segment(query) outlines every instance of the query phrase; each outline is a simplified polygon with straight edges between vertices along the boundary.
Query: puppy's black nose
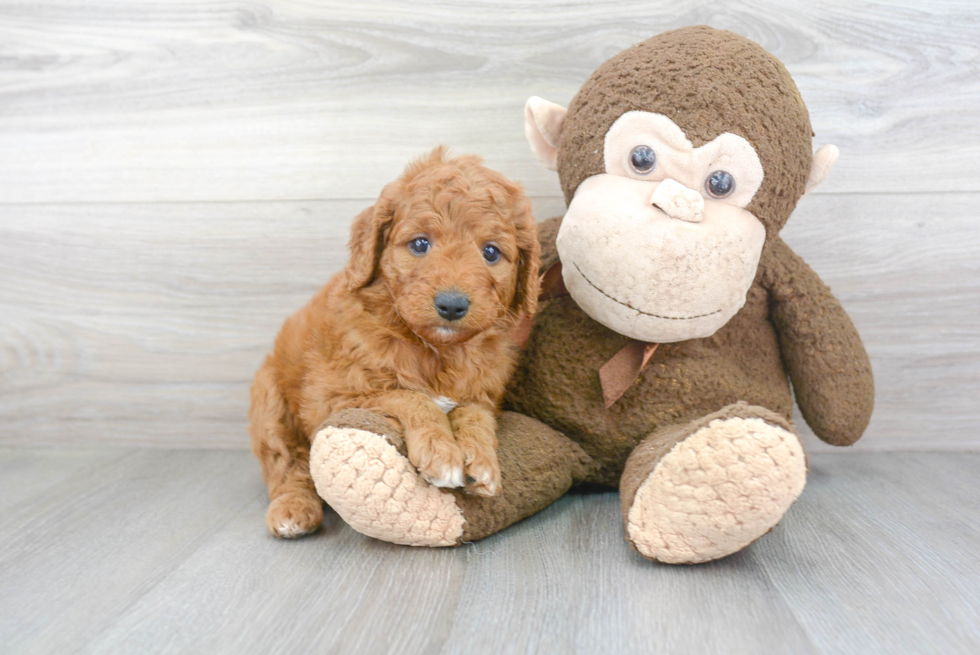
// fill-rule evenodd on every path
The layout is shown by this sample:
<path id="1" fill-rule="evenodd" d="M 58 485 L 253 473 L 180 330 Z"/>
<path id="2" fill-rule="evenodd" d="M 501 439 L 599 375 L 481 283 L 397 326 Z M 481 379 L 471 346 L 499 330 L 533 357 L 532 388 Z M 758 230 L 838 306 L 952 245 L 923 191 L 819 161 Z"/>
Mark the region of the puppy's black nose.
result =
<path id="1" fill-rule="evenodd" d="M 469 298 L 463 294 L 458 292 L 440 292 L 436 297 L 434 302 L 439 315 L 446 320 L 453 321 L 463 318 L 467 313 L 470 303 Z"/>

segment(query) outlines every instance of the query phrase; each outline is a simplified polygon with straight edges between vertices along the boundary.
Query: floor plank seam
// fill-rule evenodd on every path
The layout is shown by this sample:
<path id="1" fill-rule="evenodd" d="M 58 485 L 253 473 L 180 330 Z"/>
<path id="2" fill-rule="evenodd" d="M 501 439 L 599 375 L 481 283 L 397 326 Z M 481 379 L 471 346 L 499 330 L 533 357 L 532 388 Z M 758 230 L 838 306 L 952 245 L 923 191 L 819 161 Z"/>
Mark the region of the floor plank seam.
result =
<path id="1" fill-rule="evenodd" d="M 124 620 L 130 610 L 162 584 L 188 561 L 218 534 L 225 527 L 230 524 L 253 505 L 257 499 L 267 497 L 264 490 L 251 497 L 236 510 L 227 514 L 227 518 L 218 525 L 210 526 L 202 532 L 200 538 L 188 543 L 177 555 L 178 561 L 142 586 L 142 591 L 135 591 L 136 595 L 132 597 L 128 603 L 116 609 L 113 617 L 93 632 L 93 637 L 85 646 L 90 647 L 98 643 L 102 635 L 107 633 Z"/>
<path id="2" fill-rule="evenodd" d="M 102 460 L 75 472 L 45 489 L 41 489 L 19 502 L 20 512 L 12 511 L 8 508 L 0 517 L 0 528 L 5 524 L 16 522 L 18 516 L 24 512 L 32 513 L 34 504 L 37 499 L 55 493 L 58 488 L 67 485 L 79 477 L 97 478 L 99 471 L 112 468 L 122 460 L 136 458 L 139 451 L 135 449 L 131 452 L 122 453 L 108 460 Z M 4 562 L 5 558 L 4 551 L 13 551 L 16 542 L 5 542 L 2 538 L 4 534 L 0 531 L 0 563 Z"/>
<path id="3" fill-rule="evenodd" d="M 763 558 L 758 557 L 760 568 L 767 582 L 770 586 L 779 596 L 785 608 L 793 618 L 795 623 L 801 632 L 805 637 L 815 653 L 824 654 L 828 652 L 820 647 L 814 639 L 814 636 L 803 621 L 797 610 L 791 603 L 785 594 L 772 577 L 767 566 Z"/>

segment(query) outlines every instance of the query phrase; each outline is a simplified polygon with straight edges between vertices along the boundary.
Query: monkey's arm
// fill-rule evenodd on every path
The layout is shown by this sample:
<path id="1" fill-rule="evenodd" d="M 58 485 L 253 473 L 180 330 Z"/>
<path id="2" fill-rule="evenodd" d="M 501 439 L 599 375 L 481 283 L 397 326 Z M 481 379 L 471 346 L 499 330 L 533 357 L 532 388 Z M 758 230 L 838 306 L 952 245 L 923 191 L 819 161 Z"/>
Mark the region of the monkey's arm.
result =
<path id="1" fill-rule="evenodd" d="M 870 362 L 859 335 L 840 303 L 812 269 L 777 236 L 764 253 L 760 267 L 762 285 L 769 291 L 771 319 L 779 336 L 781 351 L 792 382 L 797 402 L 805 419 L 817 436 L 827 443 L 840 446 L 853 444 L 860 437 L 869 423 L 874 401 L 874 386 Z"/>

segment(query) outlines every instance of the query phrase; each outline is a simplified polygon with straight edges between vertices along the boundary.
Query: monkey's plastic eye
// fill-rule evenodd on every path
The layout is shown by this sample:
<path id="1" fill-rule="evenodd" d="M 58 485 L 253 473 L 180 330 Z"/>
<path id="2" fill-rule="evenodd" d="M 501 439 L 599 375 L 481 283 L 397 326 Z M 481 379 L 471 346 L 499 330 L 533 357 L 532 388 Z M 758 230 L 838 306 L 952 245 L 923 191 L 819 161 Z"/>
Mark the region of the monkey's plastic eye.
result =
<path id="1" fill-rule="evenodd" d="M 641 145 L 634 148 L 630 154 L 630 164 L 637 173 L 646 174 L 654 170 L 656 163 L 656 155 L 653 149 L 646 145 Z"/>
<path id="2" fill-rule="evenodd" d="M 495 264 L 501 259 L 502 254 L 498 247 L 492 244 L 488 244 L 483 247 L 482 253 L 484 258 L 488 264 Z"/>
<path id="3" fill-rule="evenodd" d="M 427 253 L 430 249 L 431 245 L 428 239 L 423 237 L 416 237 L 408 243 L 408 247 L 411 252 L 417 256 L 421 256 Z"/>
<path id="4" fill-rule="evenodd" d="M 720 170 L 712 173 L 706 180 L 705 187 L 709 195 L 715 198 L 723 198 L 728 196 L 734 191 L 735 185 L 735 180 L 733 176 L 726 171 Z"/>

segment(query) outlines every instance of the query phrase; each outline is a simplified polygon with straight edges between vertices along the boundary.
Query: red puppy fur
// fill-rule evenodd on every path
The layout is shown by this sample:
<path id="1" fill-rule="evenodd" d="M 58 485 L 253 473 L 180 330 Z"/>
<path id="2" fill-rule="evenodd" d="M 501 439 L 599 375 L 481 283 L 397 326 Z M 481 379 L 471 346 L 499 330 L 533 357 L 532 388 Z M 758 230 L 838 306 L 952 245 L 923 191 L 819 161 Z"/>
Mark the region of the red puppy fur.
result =
<path id="1" fill-rule="evenodd" d="M 273 536 L 296 537 L 316 530 L 323 520 L 322 505 L 308 471 L 311 439 L 327 418 L 343 408 L 368 408 L 395 420 L 404 430 L 409 459 L 428 482 L 441 487 L 466 487 L 472 493 L 493 497 L 502 487 L 496 452 L 496 419 L 504 388 L 516 360 L 515 325 L 535 311 L 538 292 L 539 247 L 530 204 L 520 188 L 470 155 L 447 160 L 441 147 L 409 165 L 401 177 L 385 187 L 377 203 L 359 214 L 352 225 L 351 257 L 345 270 L 332 278 L 305 307 L 287 320 L 276 339 L 274 350 L 257 373 L 251 389 L 250 428 L 253 451 L 260 461 L 270 500 L 265 522 Z"/>

